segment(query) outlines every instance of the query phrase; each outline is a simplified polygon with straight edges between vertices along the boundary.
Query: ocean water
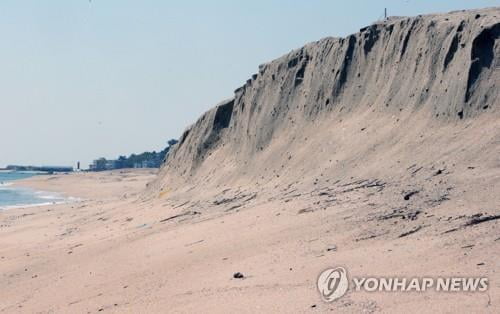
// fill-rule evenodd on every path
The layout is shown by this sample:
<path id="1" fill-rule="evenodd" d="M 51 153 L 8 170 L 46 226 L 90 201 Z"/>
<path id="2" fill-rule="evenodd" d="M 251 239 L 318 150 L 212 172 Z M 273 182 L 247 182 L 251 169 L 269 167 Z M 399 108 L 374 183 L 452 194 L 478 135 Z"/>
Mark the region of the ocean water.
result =
<path id="1" fill-rule="evenodd" d="M 36 175 L 36 173 L 16 172 L 0 172 L 0 210 L 4 210 L 10 208 L 35 206 L 52 204 L 55 203 L 61 203 L 65 201 L 65 198 L 57 193 L 38 191 L 29 188 L 14 186 L 12 185 L 13 181 L 28 178 Z"/>

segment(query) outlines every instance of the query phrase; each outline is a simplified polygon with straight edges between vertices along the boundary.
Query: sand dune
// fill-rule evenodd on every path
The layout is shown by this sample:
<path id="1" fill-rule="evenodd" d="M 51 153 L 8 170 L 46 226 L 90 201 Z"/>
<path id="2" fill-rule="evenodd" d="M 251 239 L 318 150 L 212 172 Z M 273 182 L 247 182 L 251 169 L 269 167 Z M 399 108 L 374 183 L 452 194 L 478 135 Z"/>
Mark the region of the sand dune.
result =
<path id="1" fill-rule="evenodd" d="M 309 44 L 282 57 L 259 67 L 259 71 L 243 86 L 237 89 L 233 98 L 222 103 L 206 113 L 185 132 L 159 177 L 156 188 L 185 186 L 191 183 L 198 185 L 234 184 L 231 180 L 246 180 L 253 183 L 260 177 L 272 177 L 281 173 L 289 182 L 302 177 L 305 170 L 316 170 L 320 165 L 316 163 L 311 167 L 311 153 L 322 163 L 329 166 L 330 157 L 352 166 L 352 158 L 369 161 L 372 156 L 379 157 L 389 151 L 409 149 L 408 141 L 419 142 L 419 137 L 433 136 L 433 130 L 465 126 L 478 118 L 498 120 L 498 39 L 500 35 L 499 8 L 494 9 L 394 19 L 369 26 L 346 38 L 328 38 Z M 315 143 L 324 145 L 323 151 L 315 148 Z M 457 142 L 450 132 L 448 141 Z M 397 156 L 389 156 L 395 161 Z"/>

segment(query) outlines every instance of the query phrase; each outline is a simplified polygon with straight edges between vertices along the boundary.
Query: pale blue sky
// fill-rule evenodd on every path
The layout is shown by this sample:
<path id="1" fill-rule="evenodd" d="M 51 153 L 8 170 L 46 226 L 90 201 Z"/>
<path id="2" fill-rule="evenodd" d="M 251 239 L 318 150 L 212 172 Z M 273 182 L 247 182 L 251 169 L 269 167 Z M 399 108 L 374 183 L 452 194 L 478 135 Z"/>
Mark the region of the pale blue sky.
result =
<path id="1" fill-rule="evenodd" d="M 309 42 L 328 36 L 345 36 L 374 21 L 383 14 L 383 8 L 387 7 L 390 15 L 411 15 L 500 5 L 500 0 L 437 0 L 335 1 L 331 0 L 173 1 L 133 0 L 49 0 L 0 0 L 0 164 L 73 165 L 80 159 L 86 166 L 92 159 L 103 156 L 109 158 L 123 154 L 162 149 L 168 139 L 175 138 L 203 112 L 221 100 L 232 96 L 233 91 L 255 72 L 259 64 L 269 61 Z"/>

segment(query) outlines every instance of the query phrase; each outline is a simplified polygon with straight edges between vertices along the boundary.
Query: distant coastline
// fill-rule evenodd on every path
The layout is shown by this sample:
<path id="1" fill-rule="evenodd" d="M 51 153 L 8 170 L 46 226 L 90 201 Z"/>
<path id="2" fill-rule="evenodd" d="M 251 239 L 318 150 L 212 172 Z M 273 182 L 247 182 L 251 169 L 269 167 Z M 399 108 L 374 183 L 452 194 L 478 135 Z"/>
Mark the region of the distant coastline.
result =
<path id="1" fill-rule="evenodd" d="M 70 166 L 34 166 L 30 165 L 26 166 L 22 165 L 9 165 L 5 168 L 1 169 L 0 170 L 9 170 L 19 172 L 45 172 L 49 173 L 60 172 L 73 172 L 74 168 Z"/>

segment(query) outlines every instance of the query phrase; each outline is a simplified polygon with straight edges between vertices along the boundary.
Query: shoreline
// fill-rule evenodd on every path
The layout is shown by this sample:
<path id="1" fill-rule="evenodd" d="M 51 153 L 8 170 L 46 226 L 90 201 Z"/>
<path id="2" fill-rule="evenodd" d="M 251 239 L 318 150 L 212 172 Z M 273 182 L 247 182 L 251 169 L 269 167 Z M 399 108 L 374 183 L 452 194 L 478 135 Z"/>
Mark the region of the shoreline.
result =
<path id="1" fill-rule="evenodd" d="M 27 204 L 14 205 L 2 206 L 0 207 L 0 211 L 6 211 L 18 209 L 24 209 L 44 207 L 52 205 L 55 205 L 70 204 L 75 202 L 67 201 L 60 201 L 58 202 L 47 202 L 43 203 Z"/>
<path id="2" fill-rule="evenodd" d="M 30 187 L 26 187 L 21 184 L 16 183 L 17 180 L 13 180 L 0 183 L 0 188 L 3 193 L 7 193 L 8 200 L 10 197 L 10 202 L 4 203 L 0 202 L 0 211 L 11 210 L 13 209 L 38 207 L 50 205 L 58 205 L 78 201 L 78 198 L 70 196 L 64 196 L 57 192 L 51 191 L 47 191 L 40 189 L 35 189 Z M 13 197 L 18 199 L 11 200 Z"/>

